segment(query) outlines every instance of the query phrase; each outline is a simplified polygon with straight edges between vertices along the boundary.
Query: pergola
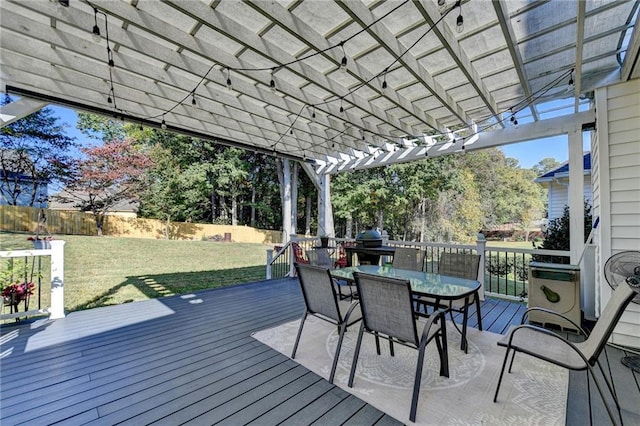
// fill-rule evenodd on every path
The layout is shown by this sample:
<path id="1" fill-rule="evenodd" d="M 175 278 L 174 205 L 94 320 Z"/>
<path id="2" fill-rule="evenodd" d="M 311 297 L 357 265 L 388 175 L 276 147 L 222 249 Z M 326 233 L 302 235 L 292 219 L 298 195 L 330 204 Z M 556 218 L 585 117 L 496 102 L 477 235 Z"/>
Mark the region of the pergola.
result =
<path id="1" fill-rule="evenodd" d="M 360 0 L 223 1 L 217 0 L 71 0 L 25 1 L 4 0 L 0 5 L 0 28 L 2 90 L 21 99 L 2 109 L 2 125 L 51 103 L 164 129 L 301 162 L 319 186 L 323 228 L 333 230 L 328 191 L 329 174 L 563 134 L 570 135 L 570 156 L 577 169 L 582 156 L 581 131 L 594 127 L 595 115 L 589 105 L 595 88 L 638 77 L 637 1 L 405 0 L 378 1 Z"/>

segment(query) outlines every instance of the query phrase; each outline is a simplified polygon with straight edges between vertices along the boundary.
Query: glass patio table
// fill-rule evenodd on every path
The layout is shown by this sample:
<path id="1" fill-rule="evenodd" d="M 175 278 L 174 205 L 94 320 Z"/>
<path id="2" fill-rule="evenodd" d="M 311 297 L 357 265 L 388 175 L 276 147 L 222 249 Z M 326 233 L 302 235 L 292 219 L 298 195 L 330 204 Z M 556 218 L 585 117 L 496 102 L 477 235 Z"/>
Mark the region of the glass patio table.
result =
<path id="1" fill-rule="evenodd" d="M 469 298 L 475 296 L 476 309 L 480 312 L 478 292 L 480 288 L 480 282 L 476 280 L 471 280 L 434 273 L 400 269 L 389 266 L 367 265 L 361 265 L 331 270 L 331 275 L 337 279 L 341 279 L 351 282 L 355 282 L 353 273 L 358 272 L 375 275 L 406 280 L 410 282 L 411 288 L 414 295 L 435 299 L 435 306 L 440 306 L 442 301 L 464 300 L 464 304 L 462 328 L 461 350 L 467 351 L 467 343 L 466 336 L 468 313 Z"/>

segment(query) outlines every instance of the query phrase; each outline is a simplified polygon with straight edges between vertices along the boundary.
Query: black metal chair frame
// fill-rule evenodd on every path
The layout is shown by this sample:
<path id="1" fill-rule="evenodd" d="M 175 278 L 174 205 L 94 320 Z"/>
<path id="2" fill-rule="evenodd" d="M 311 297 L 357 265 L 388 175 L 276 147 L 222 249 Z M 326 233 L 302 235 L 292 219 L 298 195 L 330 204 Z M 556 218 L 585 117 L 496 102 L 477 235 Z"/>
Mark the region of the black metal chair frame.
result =
<path id="1" fill-rule="evenodd" d="M 379 337 L 389 341 L 391 356 L 394 356 L 393 344 L 397 343 L 418 350 L 418 356 L 409 419 L 415 421 L 426 347 L 430 341 L 435 340 L 438 350 L 440 361 L 440 376 L 449 377 L 448 356 L 444 311 L 436 312 L 428 318 L 419 338 L 415 317 L 410 281 L 355 272 L 354 276 L 360 297 L 361 311 L 363 320 L 360 327 L 352 364 L 348 383 L 348 387 L 353 387 L 354 378 L 362 342 L 363 334 L 367 332 L 375 337 L 377 354 L 380 354 Z M 368 287 L 377 285 L 398 286 L 398 301 L 405 305 L 409 313 L 405 318 L 410 319 L 412 330 L 404 334 L 397 330 L 382 330 L 370 324 L 381 321 L 375 315 L 385 315 L 381 308 L 367 311 L 367 303 L 372 302 Z M 439 322 L 439 328 L 432 332 L 432 327 L 436 326 Z M 412 336 L 410 341 L 405 338 L 408 334 Z M 406 296 L 406 303 L 401 302 Z"/>
<path id="2" fill-rule="evenodd" d="M 348 326 L 352 325 L 361 320 L 361 316 L 353 313 L 358 306 L 357 302 L 351 303 L 346 310 L 346 314 L 342 312 L 346 309 L 340 309 L 340 305 L 348 303 L 339 300 L 329 269 L 307 264 L 296 264 L 295 265 L 305 304 L 305 310 L 302 317 L 292 352 L 291 358 L 295 360 L 295 356 L 306 319 L 310 315 L 331 323 L 337 326 L 339 331 L 339 338 L 336 349 L 328 382 L 333 383 L 338 360 L 344 336 Z M 306 282 L 310 275 L 306 272 L 316 273 L 320 276 L 326 275 L 326 279 L 325 283 L 319 282 Z M 326 289 L 321 289 L 323 285 L 330 288 L 330 293 Z M 323 300 L 318 303 L 318 297 Z M 312 294 L 315 290 L 316 294 Z"/>
<path id="3" fill-rule="evenodd" d="M 605 347 L 607 341 L 625 309 L 636 295 L 640 293 L 640 289 L 631 287 L 627 285 L 620 285 L 614 292 L 590 335 L 581 327 L 569 318 L 551 310 L 537 307 L 529 308 L 523 315 L 520 325 L 512 328 L 502 341 L 497 344 L 507 348 L 493 401 L 497 402 L 498 396 L 509 354 L 513 350 L 508 372 L 511 373 L 516 352 L 521 352 L 565 368 L 578 371 L 586 370 L 590 416 L 591 420 L 591 401 L 589 383 L 589 374 L 593 380 L 600 395 L 612 423 L 618 424 L 607 402 L 601 386 L 595 374 L 593 366 L 597 365 L 603 377 L 609 391 L 615 403 L 621 423 L 622 419 L 620 408 L 612 383 L 608 380 L 604 370 L 598 358 Z M 525 323 L 530 311 L 540 311 L 557 316 L 569 322 L 587 339 L 583 342 L 575 343 L 570 341 L 554 331 Z M 576 355 L 582 363 L 578 365 L 569 363 L 573 360 L 562 360 L 540 353 L 543 346 L 534 344 L 531 332 L 538 333 L 545 337 L 545 345 L 557 344 L 571 350 L 569 353 Z M 526 337 L 515 342 L 513 341 L 521 332 Z"/>
<path id="4" fill-rule="evenodd" d="M 461 349 L 468 353 L 468 343 L 466 337 L 466 331 L 467 327 L 469 306 L 473 303 L 475 306 L 479 331 L 483 331 L 479 295 L 477 291 L 471 295 L 464 298 L 462 306 L 458 307 L 454 306 L 454 301 L 450 300 L 445 303 L 435 297 L 435 301 L 431 301 L 421 297 L 416 299 L 417 305 L 424 304 L 424 311 L 427 312 L 426 306 L 431 304 L 435 308 L 445 309 L 450 315 L 451 321 L 458 332 L 462 335 L 461 344 Z M 442 275 L 454 276 L 460 278 L 477 280 L 479 267 L 480 256 L 466 253 L 453 253 L 443 252 L 438 263 L 438 273 Z M 447 263 L 443 259 L 447 257 L 466 259 L 471 259 L 475 262 L 474 269 L 476 274 L 457 271 L 453 268 L 446 268 Z M 454 320 L 453 315 L 454 311 L 463 314 L 462 327 L 462 331 Z M 472 302 L 468 299 L 473 298 Z"/>

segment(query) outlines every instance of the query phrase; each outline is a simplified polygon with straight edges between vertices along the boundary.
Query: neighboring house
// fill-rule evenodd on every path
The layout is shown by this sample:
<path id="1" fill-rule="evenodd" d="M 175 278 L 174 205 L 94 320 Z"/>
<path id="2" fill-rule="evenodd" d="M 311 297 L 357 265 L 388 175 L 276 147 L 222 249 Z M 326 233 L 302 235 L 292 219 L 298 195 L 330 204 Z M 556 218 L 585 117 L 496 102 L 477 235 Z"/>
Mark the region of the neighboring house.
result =
<path id="1" fill-rule="evenodd" d="M 548 172 L 534 180 L 548 190 L 548 221 L 562 217 L 565 206 L 569 205 L 569 166 L 567 161 L 557 168 Z M 584 198 L 587 203 L 592 204 L 593 194 L 591 180 L 591 152 L 586 152 L 583 156 L 584 180 Z"/>
<path id="2" fill-rule="evenodd" d="M 68 211 L 81 211 L 77 206 L 83 200 L 88 200 L 88 194 L 76 193 L 72 194 L 66 191 L 63 191 L 52 196 L 49 205 L 49 210 Z M 107 211 L 105 215 L 110 215 L 133 218 L 137 217 L 138 202 L 129 200 L 127 201 L 121 201 L 116 204 Z"/>
<path id="3" fill-rule="evenodd" d="M 31 206 L 35 208 L 47 208 L 47 201 L 48 185 L 45 183 L 34 182 L 32 177 L 8 171 L 6 177 L 4 171 L 0 169 L 0 205 Z M 37 192 L 33 205 L 31 205 L 32 194 L 34 190 L 34 185 Z"/>
<path id="4" fill-rule="evenodd" d="M 34 180 L 34 176 L 23 172 L 35 169 L 32 161 L 26 153 L 10 149 L 0 149 L 0 205 L 31 206 L 37 208 L 47 208 L 47 203 L 48 187 L 47 183 Z M 35 201 L 31 205 L 32 197 L 35 190 L 36 192 Z"/>

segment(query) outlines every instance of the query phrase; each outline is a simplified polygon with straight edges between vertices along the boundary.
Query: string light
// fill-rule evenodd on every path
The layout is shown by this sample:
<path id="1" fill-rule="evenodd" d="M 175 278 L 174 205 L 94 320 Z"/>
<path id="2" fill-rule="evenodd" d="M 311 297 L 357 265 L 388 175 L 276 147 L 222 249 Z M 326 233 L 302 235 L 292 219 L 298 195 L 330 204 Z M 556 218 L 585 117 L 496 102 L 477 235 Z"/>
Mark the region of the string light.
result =
<path id="1" fill-rule="evenodd" d="M 414 44 L 410 46 L 383 71 L 383 80 L 381 86 L 383 90 L 388 88 L 388 84 L 386 80 L 386 75 L 392 65 L 400 60 L 401 57 L 409 52 L 413 46 L 429 33 L 452 9 L 459 8 L 459 14 L 456 20 L 456 32 L 464 32 L 464 20 L 461 11 L 461 1 L 458 0 L 453 7 L 447 10 L 446 14 L 443 14 L 442 18 L 433 24 Z M 348 61 L 345 49 L 344 44 L 349 41 L 362 32 L 366 31 L 383 18 L 387 16 L 392 12 L 398 9 L 402 4 L 402 3 L 364 28 L 348 38 L 342 41 L 337 45 L 331 46 L 325 49 L 313 53 L 302 58 L 298 58 L 292 61 L 291 64 L 300 62 L 312 56 L 323 53 L 338 46 L 342 49 L 343 56 L 340 63 L 340 68 L 346 72 Z M 275 83 L 274 74 L 279 68 L 289 66 L 288 62 L 277 67 L 269 68 L 259 68 L 249 69 L 225 67 L 226 73 L 226 87 L 231 90 L 233 88 L 230 76 L 231 70 L 243 70 L 250 71 L 271 70 L 270 90 L 277 91 Z M 165 129 L 167 128 L 164 116 L 186 100 L 190 94 L 192 105 L 196 105 L 195 96 L 195 88 L 191 93 L 189 93 L 171 109 L 162 114 L 162 123 L 161 128 Z M 100 30 L 97 24 L 97 13 L 103 13 L 94 8 L 94 16 L 95 28 L 92 32 L 94 38 L 100 39 Z M 114 67 L 113 59 L 113 55 L 109 45 L 108 25 L 106 37 L 107 39 L 107 49 L 110 67 Z M 370 83 L 374 78 L 379 78 L 380 72 L 378 74 L 354 88 L 353 88 L 346 94 L 350 94 Z M 340 114 L 345 112 L 343 99 L 345 95 L 339 97 L 340 99 Z M 320 104 L 326 104 L 332 101 L 337 100 L 338 96 L 334 95 Z M 447 0 L 437 0 L 438 6 L 446 8 Z M 209 70 L 198 84 L 196 88 L 201 84 L 216 64 L 214 63 Z M 517 120 L 514 113 L 510 118 L 512 124 L 517 128 Z M 315 104 L 311 106 L 311 116 L 314 120 L 316 116 L 315 108 Z M 573 84 L 573 70 L 571 70 L 569 84 Z M 111 91 L 115 108 L 115 95 L 112 84 Z M 361 129 L 361 138 L 365 140 L 364 130 Z M 278 141 L 272 145 L 275 153 Z M 335 148 L 335 143 L 333 140 L 330 147 Z M 290 134 L 293 134 L 293 128 L 290 128 Z M 526 98 L 519 102 L 527 102 Z M 561 77 L 566 79 L 566 73 Z M 382 136 L 377 133 L 373 133 L 373 135 Z M 425 149 L 425 156 L 428 156 L 428 154 Z M 495 126 L 495 121 L 490 124 Z M 108 95 L 108 101 L 112 97 Z M 496 116 L 486 119 L 489 120 Z M 520 106 L 518 110 L 523 109 Z M 107 17 L 105 16 L 105 22 Z"/>
<path id="2" fill-rule="evenodd" d="M 571 69 L 570 76 L 570 78 L 568 82 L 567 92 L 574 92 L 575 90 L 575 85 L 574 81 L 573 76 L 574 69 Z"/>
<path id="3" fill-rule="evenodd" d="M 162 130 L 166 130 L 167 128 L 166 121 L 165 123 L 164 114 L 162 120 L 161 124 L 161 128 Z"/>
<path id="4" fill-rule="evenodd" d="M 441 14 L 445 11 L 447 6 L 446 5 L 446 0 L 438 0 L 437 5 L 438 3 L 438 8 Z"/>
<path id="5" fill-rule="evenodd" d="M 456 20 L 456 31 L 461 34 L 464 30 L 464 20 L 461 12 L 462 6 L 462 4 L 460 0 L 458 3 L 459 10 L 459 14 Z"/>
<path id="6" fill-rule="evenodd" d="M 94 25 L 92 31 L 92 37 L 94 42 L 98 43 L 101 41 L 101 37 L 100 30 L 97 23 L 97 17 L 98 11 L 95 7 L 94 10 Z"/>
<path id="7" fill-rule="evenodd" d="M 516 118 L 515 113 L 514 114 L 513 109 L 511 109 L 511 115 L 510 120 L 513 126 L 516 128 L 518 127 L 518 122 Z"/>
<path id="8" fill-rule="evenodd" d="M 232 88 L 232 83 L 230 77 L 230 68 L 226 68 L 227 77 L 226 81 L 226 85 L 227 89 L 231 90 Z"/>
<path id="9" fill-rule="evenodd" d="M 276 68 L 274 68 L 271 73 L 270 88 L 273 93 L 275 93 L 277 90 L 274 78 L 274 75 Z"/>

